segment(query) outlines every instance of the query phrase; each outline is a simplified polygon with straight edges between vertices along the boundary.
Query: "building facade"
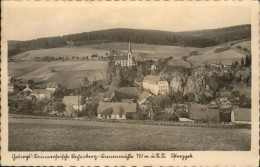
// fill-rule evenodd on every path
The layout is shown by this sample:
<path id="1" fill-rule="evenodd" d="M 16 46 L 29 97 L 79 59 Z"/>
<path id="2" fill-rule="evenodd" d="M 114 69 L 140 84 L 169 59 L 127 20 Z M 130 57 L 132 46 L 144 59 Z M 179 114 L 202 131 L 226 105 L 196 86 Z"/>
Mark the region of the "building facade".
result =
<path id="1" fill-rule="evenodd" d="M 163 79 L 162 80 L 160 76 L 149 75 L 145 77 L 144 76 L 143 83 L 143 88 L 149 90 L 154 94 L 156 95 L 160 94 L 164 94 L 168 92 L 169 92 L 169 85 L 167 81 Z"/>

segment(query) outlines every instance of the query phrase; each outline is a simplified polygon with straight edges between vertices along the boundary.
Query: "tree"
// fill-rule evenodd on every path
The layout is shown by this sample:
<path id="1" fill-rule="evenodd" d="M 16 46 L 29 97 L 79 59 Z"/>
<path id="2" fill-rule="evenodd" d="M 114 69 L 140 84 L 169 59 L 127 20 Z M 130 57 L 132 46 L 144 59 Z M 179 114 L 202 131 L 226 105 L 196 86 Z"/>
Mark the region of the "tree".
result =
<path id="1" fill-rule="evenodd" d="M 35 84 L 34 80 L 28 80 L 27 83 L 31 89 L 34 89 L 35 85 Z"/>
<path id="2" fill-rule="evenodd" d="M 248 67 L 251 65 L 251 61 L 248 55 L 247 55 L 245 59 L 245 66 Z"/>
<path id="3" fill-rule="evenodd" d="M 58 111 L 59 113 L 60 114 L 65 111 L 65 109 L 66 105 L 64 103 L 60 102 L 54 102 L 52 107 L 54 111 Z"/>
<path id="4" fill-rule="evenodd" d="M 244 65 L 244 60 L 245 59 L 241 58 L 241 67 L 244 67 L 245 63 Z"/>
<path id="5" fill-rule="evenodd" d="M 89 83 L 88 77 L 86 75 L 86 78 L 85 76 L 83 80 L 84 84 L 85 85 L 87 86 Z"/>
<path id="6" fill-rule="evenodd" d="M 31 100 L 23 99 L 23 100 L 20 104 L 17 109 L 17 112 L 28 113 L 33 113 L 33 104 Z"/>
<path id="7" fill-rule="evenodd" d="M 121 105 L 119 108 L 119 115 L 121 119 L 122 119 L 124 112 L 125 112 L 123 107 Z"/>

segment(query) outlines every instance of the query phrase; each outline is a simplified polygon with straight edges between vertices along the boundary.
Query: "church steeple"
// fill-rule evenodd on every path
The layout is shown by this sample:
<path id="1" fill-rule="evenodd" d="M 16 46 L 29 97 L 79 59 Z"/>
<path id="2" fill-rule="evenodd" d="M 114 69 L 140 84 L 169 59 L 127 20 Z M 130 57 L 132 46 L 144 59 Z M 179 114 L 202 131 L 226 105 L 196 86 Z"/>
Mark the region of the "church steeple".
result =
<path id="1" fill-rule="evenodd" d="M 129 45 L 128 58 L 127 64 L 128 66 L 129 67 L 133 65 L 132 56 L 131 44 L 129 40 Z"/>
<path id="2" fill-rule="evenodd" d="M 132 53 L 131 44 L 129 40 L 129 53 L 133 54 Z"/>

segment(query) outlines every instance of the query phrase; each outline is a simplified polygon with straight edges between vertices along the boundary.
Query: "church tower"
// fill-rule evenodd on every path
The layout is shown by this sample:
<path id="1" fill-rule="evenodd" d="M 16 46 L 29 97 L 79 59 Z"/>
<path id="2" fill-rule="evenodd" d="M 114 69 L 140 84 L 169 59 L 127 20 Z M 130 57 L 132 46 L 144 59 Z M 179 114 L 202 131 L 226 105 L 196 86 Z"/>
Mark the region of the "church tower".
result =
<path id="1" fill-rule="evenodd" d="M 128 63 L 127 61 L 128 67 L 133 65 L 133 60 L 132 55 L 131 44 L 129 40 L 129 44 L 128 57 Z"/>

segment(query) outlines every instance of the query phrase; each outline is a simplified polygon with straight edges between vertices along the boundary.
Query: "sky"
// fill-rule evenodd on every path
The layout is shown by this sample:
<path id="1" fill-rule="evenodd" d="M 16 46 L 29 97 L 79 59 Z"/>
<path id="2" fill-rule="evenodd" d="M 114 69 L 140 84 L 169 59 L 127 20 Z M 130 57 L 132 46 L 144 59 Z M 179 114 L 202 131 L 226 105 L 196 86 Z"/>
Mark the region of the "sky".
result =
<path id="1" fill-rule="evenodd" d="M 7 13 L 7 40 L 29 40 L 43 37 L 60 36 L 64 35 L 91 31 L 115 28 L 128 28 L 143 29 L 162 30 L 178 32 L 179 31 L 183 31 L 218 28 L 246 24 L 250 24 L 251 19 L 250 8 L 248 7 L 223 7 L 219 8 L 213 7 L 174 7 L 165 5 L 160 7 L 153 6 L 145 7 L 126 7 L 112 6 L 104 7 L 94 6 L 84 7 L 61 7 L 57 8 L 43 7 L 22 7 L 18 8 L 16 7 L 8 8 Z"/>

